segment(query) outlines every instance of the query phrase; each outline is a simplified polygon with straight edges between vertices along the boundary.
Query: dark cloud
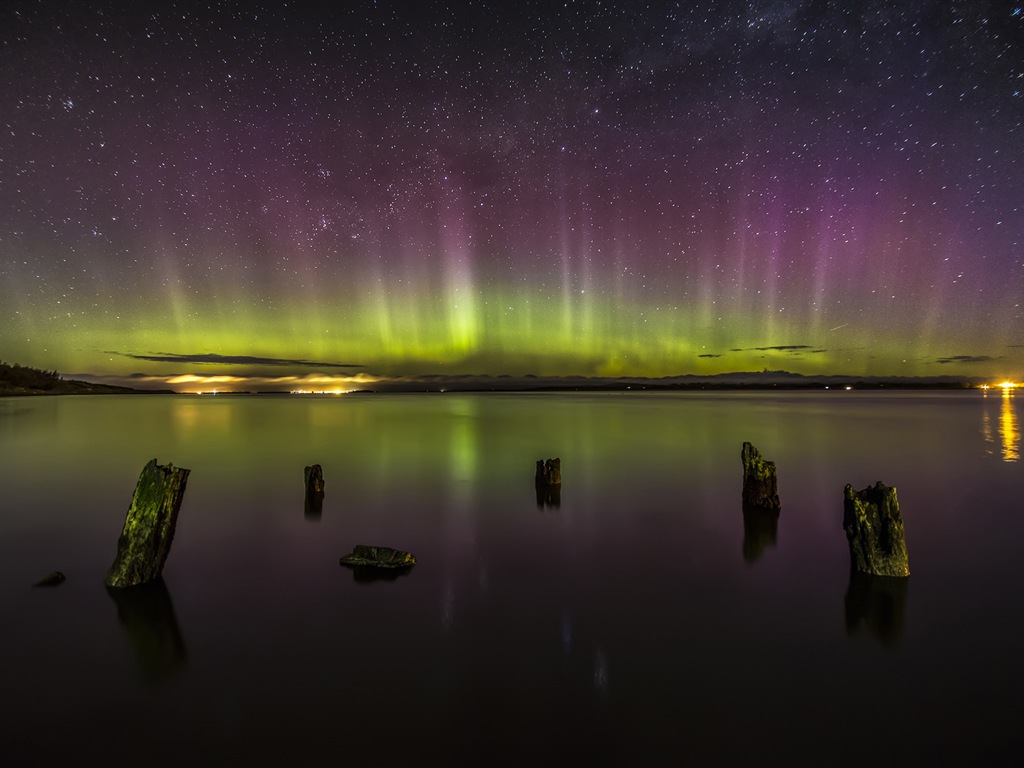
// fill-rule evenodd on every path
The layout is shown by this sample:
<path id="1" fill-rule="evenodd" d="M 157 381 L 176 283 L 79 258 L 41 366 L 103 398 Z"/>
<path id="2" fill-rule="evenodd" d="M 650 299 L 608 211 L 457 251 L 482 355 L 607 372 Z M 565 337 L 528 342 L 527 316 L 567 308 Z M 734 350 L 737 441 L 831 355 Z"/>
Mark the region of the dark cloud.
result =
<path id="1" fill-rule="evenodd" d="M 937 359 L 936 362 L 940 364 L 959 363 L 981 363 L 994 361 L 996 358 L 986 355 L 980 355 L 976 356 L 970 355 L 958 355 Z"/>
<path id="2" fill-rule="evenodd" d="M 204 365 L 259 365 L 280 367 L 289 366 L 324 368 L 359 368 L 364 366 L 360 364 L 341 363 L 317 361 L 300 359 L 278 358 L 238 355 L 160 353 L 147 355 L 115 353 L 131 359 L 153 362 L 180 363 Z"/>
<path id="3" fill-rule="evenodd" d="M 704 354 L 700 354 L 696 357 L 701 358 L 719 358 L 723 356 L 722 354 L 718 353 L 706 353 Z"/>
<path id="4" fill-rule="evenodd" d="M 769 351 L 783 351 L 788 352 L 812 349 L 812 345 L 777 345 L 775 346 L 771 346 L 747 348 L 735 348 L 728 350 L 732 352 Z"/>

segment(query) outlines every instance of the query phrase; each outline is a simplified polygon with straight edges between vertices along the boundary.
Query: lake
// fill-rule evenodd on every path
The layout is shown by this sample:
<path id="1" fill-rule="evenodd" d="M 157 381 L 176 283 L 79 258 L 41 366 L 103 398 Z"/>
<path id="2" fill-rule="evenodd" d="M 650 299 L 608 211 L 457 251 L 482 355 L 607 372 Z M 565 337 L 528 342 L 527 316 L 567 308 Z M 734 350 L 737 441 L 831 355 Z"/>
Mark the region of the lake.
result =
<path id="1" fill-rule="evenodd" d="M 1019 397 L 1010 392 L 824 392 L 775 393 L 437 394 L 407 395 L 0 398 L 0 677 L 4 712 L 0 756 L 5 764 L 142 764 L 617 765 L 750 764 L 788 760 L 834 765 L 1001 763 L 1022 749 L 1024 474 L 1021 458 Z M 139 472 L 150 458 L 192 469 L 162 582 L 135 595 L 109 594 L 103 585 Z M 865 487 L 879 480 L 896 487 L 906 526 L 911 576 L 906 580 L 851 580 L 843 519 L 843 486 Z M 746 440 L 777 464 L 782 511 L 776 522 L 742 513 L 740 448 Z M 418 565 L 393 580 L 359 580 L 337 561 L 357 544 L 385 545 L 415 553 Z M 533 482 L 536 459 L 562 458 L 561 499 L 539 499 Z M 304 505 L 303 467 L 321 463 L 327 489 L 320 513 Z M 30 587 L 55 568 L 68 576 L 57 588 Z"/>

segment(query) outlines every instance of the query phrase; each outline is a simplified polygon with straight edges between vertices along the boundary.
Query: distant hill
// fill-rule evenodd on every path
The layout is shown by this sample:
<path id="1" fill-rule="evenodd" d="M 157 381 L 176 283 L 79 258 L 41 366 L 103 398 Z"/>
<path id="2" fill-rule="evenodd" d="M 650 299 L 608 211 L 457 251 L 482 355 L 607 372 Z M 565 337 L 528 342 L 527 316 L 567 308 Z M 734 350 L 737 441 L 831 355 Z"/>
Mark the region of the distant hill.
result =
<path id="1" fill-rule="evenodd" d="M 119 394 L 153 394 L 153 391 L 145 391 L 124 387 L 90 383 L 72 379 L 63 379 L 57 371 L 47 371 L 17 364 L 10 364 L 0 361 L 0 396 L 30 395 Z"/>
<path id="2" fill-rule="evenodd" d="M 537 376 L 441 375 L 413 376 L 392 380 L 383 379 L 374 383 L 373 392 L 388 392 L 523 391 L 676 391 L 751 390 L 755 391 L 848 389 L 863 390 L 924 389 L 969 389 L 984 383 L 983 379 L 951 376 L 912 377 L 896 376 L 808 375 L 778 370 L 764 370 L 700 375 L 688 374 L 656 378 L 634 377 Z"/>

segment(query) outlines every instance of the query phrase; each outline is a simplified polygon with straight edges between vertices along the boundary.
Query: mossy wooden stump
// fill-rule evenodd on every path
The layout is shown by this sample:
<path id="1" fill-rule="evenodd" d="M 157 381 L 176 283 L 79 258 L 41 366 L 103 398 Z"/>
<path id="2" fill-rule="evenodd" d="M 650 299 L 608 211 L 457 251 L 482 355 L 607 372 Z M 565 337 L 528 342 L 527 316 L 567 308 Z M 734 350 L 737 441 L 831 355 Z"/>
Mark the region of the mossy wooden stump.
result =
<path id="1" fill-rule="evenodd" d="M 851 555 L 851 566 L 853 571 L 876 576 L 905 577 L 909 576 L 908 556 L 905 542 L 904 524 L 896 494 L 896 489 L 879 482 L 874 486 L 856 492 L 849 483 L 844 488 L 844 513 L 843 526 L 847 536 Z"/>
<path id="2" fill-rule="evenodd" d="M 775 463 L 764 459 L 756 448 L 750 442 L 744 442 L 741 451 L 741 457 L 743 465 L 743 482 L 742 501 L 744 508 L 750 508 L 771 511 L 777 513 L 782 509 L 777 490 L 777 480 Z"/>
<path id="3" fill-rule="evenodd" d="M 120 588 L 146 583 L 159 577 L 170 550 L 176 523 L 190 470 L 167 465 L 158 465 L 156 459 L 152 459 L 141 472 L 118 544 L 117 554 L 105 580 L 106 586 Z"/>
<path id="4" fill-rule="evenodd" d="M 536 461 L 536 470 L 535 481 L 537 485 L 546 486 L 561 485 L 560 458 L 552 458 L 554 459 L 540 460 Z"/>

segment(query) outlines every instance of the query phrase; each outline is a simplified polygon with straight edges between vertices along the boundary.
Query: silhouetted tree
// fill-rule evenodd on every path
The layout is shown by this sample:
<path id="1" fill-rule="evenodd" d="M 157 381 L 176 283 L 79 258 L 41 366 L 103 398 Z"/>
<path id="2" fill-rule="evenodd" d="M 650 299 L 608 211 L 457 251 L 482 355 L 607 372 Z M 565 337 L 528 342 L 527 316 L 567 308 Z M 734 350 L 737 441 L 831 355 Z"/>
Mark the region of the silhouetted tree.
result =
<path id="1" fill-rule="evenodd" d="M 11 389 L 33 389 L 46 391 L 55 388 L 60 381 L 60 375 L 56 370 L 50 371 L 42 370 L 16 364 L 10 364 L 0 361 L 0 388 Z"/>

